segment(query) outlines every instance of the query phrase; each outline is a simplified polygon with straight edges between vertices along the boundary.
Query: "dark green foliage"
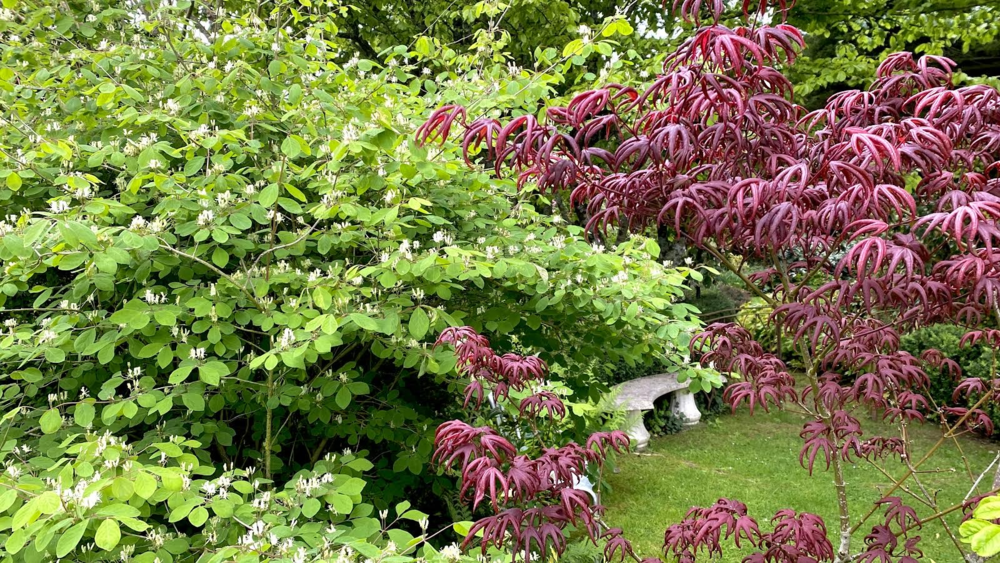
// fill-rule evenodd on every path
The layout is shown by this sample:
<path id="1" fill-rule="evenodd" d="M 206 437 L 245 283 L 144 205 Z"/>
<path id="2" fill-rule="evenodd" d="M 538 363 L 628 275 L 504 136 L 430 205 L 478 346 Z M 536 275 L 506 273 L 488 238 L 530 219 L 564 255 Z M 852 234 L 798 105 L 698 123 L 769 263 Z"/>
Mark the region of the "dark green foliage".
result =
<path id="1" fill-rule="evenodd" d="M 644 424 L 652 436 L 661 436 L 679 433 L 683 428 L 683 420 L 673 412 L 671 408 L 671 396 L 667 395 L 658 399 L 654 404 L 655 408 L 643 414 Z"/>
<path id="2" fill-rule="evenodd" d="M 664 362 L 654 358 L 651 362 L 637 363 L 630 365 L 623 361 L 616 364 L 608 370 L 608 374 L 604 381 L 608 388 L 624 382 L 640 378 L 659 374 L 667 372 L 671 366 Z"/>
<path id="3" fill-rule="evenodd" d="M 707 324 L 714 322 L 731 322 L 735 320 L 742 305 L 751 298 L 746 291 L 727 283 L 716 283 L 706 287 L 699 285 L 687 292 L 685 302 L 698 308 L 700 319 Z"/>
<path id="4" fill-rule="evenodd" d="M 706 419 L 709 419 L 732 412 L 730 408 L 723 399 L 723 388 L 718 389 L 713 389 L 709 391 L 695 394 L 695 400 L 698 408 L 702 415 L 702 422 L 706 422 Z"/>
<path id="5" fill-rule="evenodd" d="M 955 361 L 962 368 L 962 377 L 975 377 L 987 380 L 996 378 L 993 351 L 984 346 L 973 346 L 959 347 L 959 341 L 966 331 L 962 327 L 940 324 L 915 331 L 902 337 L 901 347 L 912 354 L 917 355 L 928 349 L 937 349 L 946 357 Z M 930 381 L 929 397 L 937 407 L 948 406 L 970 406 L 960 399 L 958 404 L 951 399 L 958 380 L 943 370 L 928 370 Z M 1000 425 L 1000 408 L 993 401 L 979 407 L 989 413 L 995 425 Z"/>

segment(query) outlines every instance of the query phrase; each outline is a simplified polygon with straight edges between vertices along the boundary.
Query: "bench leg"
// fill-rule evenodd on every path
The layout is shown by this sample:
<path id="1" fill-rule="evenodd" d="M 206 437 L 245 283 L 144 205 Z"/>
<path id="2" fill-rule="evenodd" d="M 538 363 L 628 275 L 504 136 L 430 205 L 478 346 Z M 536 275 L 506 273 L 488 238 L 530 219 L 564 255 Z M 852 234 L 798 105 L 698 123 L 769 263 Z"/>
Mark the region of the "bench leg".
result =
<path id="1" fill-rule="evenodd" d="M 639 410 L 630 410 L 626 412 L 626 432 L 631 439 L 635 440 L 635 451 L 643 450 L 647 447 L 650 439 L 650 435 L 643 422 L 643 411 Z"/>
<path id="2" fill-rule="evenodd" d="M 693 393 L 686 390 L 681 390 L 672 394 L 671 401 L 671 408 L 674 414 L 678 416 L 682 419 L 685 426 L 691 426 L 697 424 L 700 420 L 702 415 L 698 409 L 696 403 Z"/>

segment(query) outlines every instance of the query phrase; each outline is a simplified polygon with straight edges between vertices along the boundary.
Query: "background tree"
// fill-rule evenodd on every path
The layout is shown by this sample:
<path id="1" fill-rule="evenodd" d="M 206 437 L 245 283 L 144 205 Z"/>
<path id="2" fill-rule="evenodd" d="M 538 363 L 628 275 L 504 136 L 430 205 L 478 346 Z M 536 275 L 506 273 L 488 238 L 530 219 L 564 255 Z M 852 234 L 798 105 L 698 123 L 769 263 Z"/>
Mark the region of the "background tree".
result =
<path id="1" fill-rule="evenodd" d="M 983 0 L 945 1 L 929 0 L 878 0 L 871 2 L 857 2 L 838 0 L 802 0 L 789 14 L 788 22 L 803 30 L 809 45 L 789 74 L 803 105 L 811 108 L 820 107 L 831 93 L 848 88 L 865 88 L 879 63 L 889 54 L 901 51 L 947 56 L 955 61 L 964 78 L 975 81 L 989 80 L 995 85 L 1000 69 L 1000 7 L 995 2 Z"/>

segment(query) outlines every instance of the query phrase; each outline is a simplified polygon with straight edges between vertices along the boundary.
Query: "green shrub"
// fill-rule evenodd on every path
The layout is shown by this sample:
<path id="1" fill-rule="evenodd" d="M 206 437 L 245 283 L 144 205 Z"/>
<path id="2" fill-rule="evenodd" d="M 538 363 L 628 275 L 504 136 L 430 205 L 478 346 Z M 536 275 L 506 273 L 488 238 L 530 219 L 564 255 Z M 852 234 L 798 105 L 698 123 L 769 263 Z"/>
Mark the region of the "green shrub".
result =
<path id="1" fill-rule="evenodd" d="M 563 65 L 536 73 L 509 67 L 486 37 L 471 55 L 426 41 L 389 51 L 383 64 L 350 56 L 328 15 L 347 6 L 280 1 L 220 15 L 197 3 L 157 4 L 137 11 L 108 0 L 22 6 L 0 23 L 0 102 L 5 109 L 0 168 L 0 290 L 3 431 L 0 453 L 10 469 L 0 477 L 0 540 L 10 561 L 126 559 L 138 561 L 319 560 L 347 546 L 372 559 L 395 546 L 434 555 L 406 501 L 427 509 L 436 529 L 449 525 L 445 504 L 453 484 L 428 469 L 433 429 L 458 406 L 453 353 L 431 345 L 444 327 L 470 323 L 503 348 L 541 354 L 583 411 L 593 407 L 607 366 L 659 357 L 681 364 L 695 319 L 679 299 L 696 270 L 660 266 L 657 242 L 639 235 L 607 248 L 585 235 L 543 195 L 466 168 L 455 147 L 416 148 L 413 124 L 438 103 L 489 98 L 479 110 L 511 113 L 537 104 L 572 66 L 613 48 L 604 35 Z M 54 495 L 85 492 L 86 503 L 60 503 Z M 579 414 L 565 432 L 582 432 L 591 420 Z M 402 514 L 403 527 L 383 521 L 382 510 Z M 228 499 L 219 499 L 220 479 L 229 479 Z M 255 540 L 239 543 L 252 527 Z"/>
<path id="2" fill-rule="evenodd" d="M 901 348 L 916 356 L 929 349 L 937 349 L 946 357 L 956 362 L 962 370 L 962 377 L 975 377 L 987 380 L 994 380 L 993 352 L 985 346 L 973 346 L 959 347 L 959 343 L 966 330 L 959 326 L 938 324 L 906 334 L 901 339 Z M 957 381 L 953 375 L 944 370 L 928 370 L 930 381 L 930 397 L 938 407 L 953 405 L 952 397 Z M 995 424 L 1000 424 L 1000 408 L 989 403 L 980 407 L 989 413 Z"/>
<path id="3" fill-rule="evenodd" d="M 698 316 L 707 324 L 715 322 L 734 322 L 742 306 L 751 299 L 747 292 L 727 283 L 715 283 L 706 287 L 698 286 L 697 291 L 688 291 L 685 302 L 696 307 L 698 311 Z"/>
<path id="4" fill-rule="evenodd" d="M 673 412 L 669 395 L 658 399 L 654 404 L 654 409 L 643 413 L 644 425 L 652 436 L 663 436 L 679 433 L 683 428 L 683 420 Z"/>
<path id="5" fill-rule="evenodd" d="M 754 297 L 741 306 L 737 315 L 737 321 L 739 325 L 748 330 L 761 345 L 769 349 L 777 349 L 778 338 L 781 338 L 781 351 L 786 359 L 794 359 L 792 340 L 788 335 L 780 335 L 776 329 L 776 324 L 769 319 L 773 309 L 769 306 L 760 297 Z"/>

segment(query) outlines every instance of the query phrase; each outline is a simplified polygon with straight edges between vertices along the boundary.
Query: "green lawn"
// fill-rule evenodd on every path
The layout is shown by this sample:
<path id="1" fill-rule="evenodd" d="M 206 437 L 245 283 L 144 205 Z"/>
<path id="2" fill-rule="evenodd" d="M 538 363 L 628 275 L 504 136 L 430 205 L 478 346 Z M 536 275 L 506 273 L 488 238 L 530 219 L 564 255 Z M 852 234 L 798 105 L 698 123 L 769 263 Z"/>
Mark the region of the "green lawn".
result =
<path id="1" fill-rule="evenodd" d="M 797 463 L 802 440 L 798 436 L 803 420 L 799 416 L 787 413 L 767 414 L 759 411 L 754 417 L 743 411 L 736 415 L 723 416 L 674 435 L 654 439 L 645 453 L 620 457 L 618 473 L 610 476 L 611 491 L 604 494 L 608 523 L 622 528 L 643 558 L 659 554 L 665 527 L 681 519 L 690 506 L 708 506 L 720 497 L 738 498 L 748 505 L 751 515 L 768 531 L 770 516 L 783 507 L 822 515 L 829 526 L 836 526 L 836 503 L 830 473 L 821 470 L 821 463 L 812 477 Z M 927 488 L 937 492 L 941 508 L 963 499 L 972 484 L 959 451 L 953 444 L 939 449 L 937 454 L 921 468 L 936 471 L 919 475 Z M 846 467 L 846 478 L 850 486 L 854 522 L 880 497 L 879 488 L 887 479 L 875 468 L 864 462 Z M 940 524 L 929 523 L 920 532 L 926 562 L 944 563 L 960 561 L 955 548 Z M 998 444 L 974 438 L 963 438 L 961 443 L 973 471 L 978 475 L 995 457 Z M 941 434 L 934 425 L 911 428 L 916 458 L 930 448 Z M 902 493 L 896 492 L 924 518 L 934 512 Z M 744 554 L 727 544 L 723 562 L 739 562 Z M 889 461 L 891 473 L 898 475 L 904 473 L 899 462 Z M 957 513 L 947 520 L 955 534 L 960 517 Z M 866 430 L 870 433 L 880 425 L 868 421 Z M 861 545 L 864 531 L 855 536 L 855 545 Z"/>

